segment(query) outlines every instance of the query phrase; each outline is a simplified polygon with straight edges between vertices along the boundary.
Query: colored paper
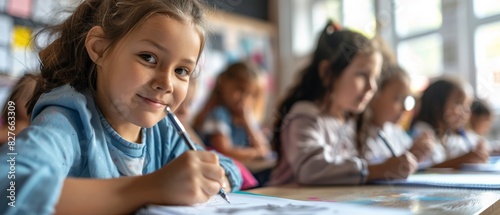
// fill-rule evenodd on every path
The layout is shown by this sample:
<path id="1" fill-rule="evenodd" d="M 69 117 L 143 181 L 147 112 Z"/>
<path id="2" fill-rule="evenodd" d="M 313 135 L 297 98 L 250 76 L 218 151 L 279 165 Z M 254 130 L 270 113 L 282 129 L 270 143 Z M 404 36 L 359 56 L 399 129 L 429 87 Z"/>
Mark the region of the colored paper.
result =
<path id="1" fill-rule="evenodd" d="M 0 72 L 3 73 L 8 73 L 8 72 L 10 68 L 9 59 L 8 55 L 9 49 L 5 48 L 7 47 L 0 46 Z"/>
<path id="2" fill-rule="evenodd" d="M 31 17 L 32 9 L 32 0 L 11 0 L 9 1 L 8 2 L 7 13 L 11 15 L 23 18 L 27 18 Z"/>
<path id="3" fill-rule="evenodd" d="M 29 47 L 31 42 L 31 39 L 32 29 L 24 26 L 14 26 L 13 33 L 13 40 L 12 47 L 14 48 L 18 48 L 25 49 Z"/>
<path id="4" fill-rule="evenodd" d="M 4 12 L 6 7 L 7 1 L 8 0 L 0 0 L 0 11 Z"/>
<path id="5" fill-rule="evenodd" d="M 0 15 L 0 46 L 10 46 L 12 35 L 12 30 L 14 23 L 13 19 L 11 17 L 3 15 Z"/>

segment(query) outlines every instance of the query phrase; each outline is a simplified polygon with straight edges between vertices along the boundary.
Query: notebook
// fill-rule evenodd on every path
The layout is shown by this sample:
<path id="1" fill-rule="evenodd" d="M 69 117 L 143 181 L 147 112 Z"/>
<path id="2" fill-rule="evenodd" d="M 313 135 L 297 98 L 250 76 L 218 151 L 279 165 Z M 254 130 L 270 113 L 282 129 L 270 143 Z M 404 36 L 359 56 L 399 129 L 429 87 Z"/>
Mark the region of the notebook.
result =
<path id="1" fill-rule="evenodd" d="M 217 195 L 211 198 L 207 203 L 190 206 L 166 206 L 150 205 L 138 211 L 136 215 L 147 215 L 151 214 L 158 215 L 183 215 L 200 214 L 205 215 L 216 214 L 239 215 L 274 215 L 272 214 L 281 215 L 285 214 L 296 215 L 301 215 L 305 214 L 312 215 L 356 214 L 383 214 L 388 215 L 411 214 L 411 211 L 402 209 L 377 207 L 371 206 L 362 206 L 357 204 L 353 204 L 332 202 L 308 201 L 303 201 L 274 197 L 259 195 L 254 195 L 235 193 L 229 193 L 228 196 L 231 202 L 231 205 L 224 201 L 221 197 Z"/>
<path id="2" fill-rule="evenodd" d="M 493 174 L 479 173 L 469 174 L 465 173 L 445 174 L 424 173 L 420 174 L 415 174 L 410 176 L 406 179 L 388 180 L 375 180 L 370 182 L 373 184 L 393 185 L 416 186 L 442 187 L 453 188 L 480 189 L 500 190 L 500 174 Z"/>
<path id="3" fill-rule="evenodd" d="M 466 163 L 461 165 L 460 168 L 461 171 L 476 172 L 496 172 L 500 173 L 500 157 L 498 156 L 492 156 L 491 158 L 490 156 L 488 163 L 478 163 L 480 164 Z"/>

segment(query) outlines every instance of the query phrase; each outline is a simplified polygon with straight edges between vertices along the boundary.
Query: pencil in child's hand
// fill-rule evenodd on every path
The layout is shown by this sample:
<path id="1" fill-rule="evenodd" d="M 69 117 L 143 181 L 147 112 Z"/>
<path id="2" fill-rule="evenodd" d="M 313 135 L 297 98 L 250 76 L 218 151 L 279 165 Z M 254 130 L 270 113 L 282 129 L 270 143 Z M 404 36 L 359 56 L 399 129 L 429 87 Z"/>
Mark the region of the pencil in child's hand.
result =
<path id="1" fill-rule="evenodd" d="M 187 144 L 189 149 L 192 150 L 196 151 L 197 150 L 194 144 L 189 137 L 183 126 L 176 116 L 172 113 L 168 105 L 165 110 L 165 113 L 170 120 L 172 122 L 178 133 L 183 139 L 186 144 Z M 231 203 L 230 202 L 224 189 L 220 187 L 219 194 L 223 199 L 229 203 Z"/>

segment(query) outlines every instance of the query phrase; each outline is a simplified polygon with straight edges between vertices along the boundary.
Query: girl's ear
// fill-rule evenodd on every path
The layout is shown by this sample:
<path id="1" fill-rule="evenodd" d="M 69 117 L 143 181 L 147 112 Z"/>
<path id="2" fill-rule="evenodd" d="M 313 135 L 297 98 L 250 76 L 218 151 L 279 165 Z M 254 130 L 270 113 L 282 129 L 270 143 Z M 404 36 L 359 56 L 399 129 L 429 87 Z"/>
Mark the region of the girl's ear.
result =
<path id="1" fill-rule="evenodd" d="M 92 59 L 92 61 L 98 65 L 100 65 L 100 60 L 103 56 L 109 44 L 109 41 L 105 39 L 105 37 L 104 30 L 99 26 L 94 26 L 87 34 L 85 42 L 85 45 L 90 58 Z"/>
<path id="2" fill-rule="evenodd" d="M 330 61 L 326 60 L 321 60 L 323 61 L 320 61 L 318 69 L 319 75 L 320 79 L 321 78 L 323 86 L 328 86 L 329 76 L 329 74 L 327 73 L 331 72 L 329 68 L 330 66 Z"/>

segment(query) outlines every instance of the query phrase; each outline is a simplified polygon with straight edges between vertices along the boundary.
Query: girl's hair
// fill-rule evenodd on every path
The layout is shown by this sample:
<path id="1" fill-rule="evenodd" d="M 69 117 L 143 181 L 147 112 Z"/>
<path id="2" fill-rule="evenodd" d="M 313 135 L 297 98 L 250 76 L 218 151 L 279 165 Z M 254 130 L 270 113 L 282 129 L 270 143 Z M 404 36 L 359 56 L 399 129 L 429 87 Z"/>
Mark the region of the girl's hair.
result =
<path id="1" fill-rule="evenodd" d="M 461 92 L 467 95 L 468 91 L 467 87 L 464 82 L 460 79 L 455 78 L 451 77 L 446 77 L 438 80 L 430 84 L 423 92 L 421 97 L 418 111 L 412 122 L 412 128 L 415 123 L 420 121 L 428 123 L 434 130 L 438 131 L 439 127 L 439 123 L 445 121 L 445 106 L 448 100 L 452 93 L 456 91 Z"/>
<path id="2" fill-rule="evenodd" d="M 339 78 L 355 57 L 359 54 L 370 54 L 378 51 L 378 47 L 375 43 L 359 33 L 347 30 L 340 30 L 336 28 L 334 23 L 330 21 L 320 35 L 317 46 L 313 54 L 311 63 L 301 72 L 295 84 L 288 93 L 279 105 L 276 120 L 275 118 L 272 144 L 274 149 L 279 153 L 281 146 L 280 136 L 284 117 L 287 115 L 293 105 L 299 101 L 309 101 L 313 102 L 320 101 L 326 101 L 326 107 L 330 106 L 332 102 L 331 97 L 334 82 Z M 330 61 L 329 70 L 324 76 L 320 76 L 319 71 L 320 61 L 326 60 Z M 326 85 L 321 83 L 325 83 L 324 79 L 326 79 Z"/>
<path id="3" fill-rule="evenodd" d="M 259 78 L 260 77 L 258 68 L 254 64 L 247 62 L 237 62 L 230 65 L 222 72 L 218 76 L 214 87 L 210 95 L 202 109 L 199 113 L 195 119 L 194 124 L 195 129 L 199 129 L 205 118 L 206 114 L 213 108 L 223 102 L 221 97 L 221 93 L 223 85 L 227 81 L 232 81 L 239 84 L 252 83 L 258 84 Z"/>
<path id="4" fill-rule="evenodd" d="M 253 83 L 257 84 L 259 79 L 259 72 L 257 68 L 254 64 L 246 62 L 236 62 L 236 63 L 229 65 L 226 70 L 219 74 L 216 81 L 214 88 L 210 97 L 220 101 L 220 96 L 222 89 L 223 85 L 227 80 L 232 81 L 236 83 Z"/>
<path id="5" fill-rule="evenodd" d="M 388 84 L 394 81 L 409 81 L 409 77 L 406 71 L 396 64 L 389 62 L 388 63 L 384 62 L 380 76 L 378 80 L 378 93 L 382 91 Z M 372 113 L 371 108 L 366 108 L 363 112 L 356 116 L 356 141 L 361 157 L 365 152 L 365 143 L 367 138 L 368 132 L 368 125 L 374 113 Z"/>
<path id="6" fill-rule="evenodd" d="M 35 86 L 37 82 L 40 78 L 40 74 L 38 73 L 27 73 L 19 79 L 16 83 L 11 92 L 10 96 L 9 96 L 5 106 L 4 106 L 2 114 L 2 120 L 7 123 L 8 118 L 7 109 L 8 105 L 7 104 L 9 101 L 13 101 L 16 105 L 22 105 L 26 107 L 27 107 L 27 103 L 23 104 L 19 104 L 20 99 L 25 98 L 29 98 L 32 96 Z M 29 116 L 30 112 L 25 113 Z"/>
<path id="7" fill-rule="evenodd" d="M 107 49 L 112 49 L 118 41 L 137 28 L 148 18 L 156 14 L 165 15 L 182 22 L 193 24 L 199 32 L 201 40 L 200 54 L 204 46 L 205 40 L 205 28 L 203 11 L 205 7 L 201 0 L 84 0 L 63 23 L 45 29 L 56 39 L 39 53 L 41 64 L 40 68 L 43 81 L 38 82 L 33 96 L 28 103 L 30 113 L 38 99 L 42 94 L 62 85 L 69 84 L 77 90 L 81 92 L 87 89 L 96 90 L 96 66 L 87 53 L 85 45 L 86 36 L 93 27 L 98 26 L 103 28 L 105 39 L 111 42 Z M 41 36 L 40 32 L 37 37 Z"/>
<path id="8" fill-rule="evenodd" d="M 477 98 L 473 101 L 473 102 L 471 106 L 471 111 L 472 115 L 477 116 L 483 116 L 490 117 L 492 114 L 492 109 L 490 105 L 485 101 L 481 99 Z"/>
<path id="9" fill-rule="evenodd" d="M 411 80 L 407 72 L 397 64 L 390 64 L 382 67 L 382 69 L 379 80 L 378 81 L 378 90 L 380 91 L 384 89 L 387 85 L 389 83 L 393 81 L 399 80 L 402 81 L 407 81 Z"/>

